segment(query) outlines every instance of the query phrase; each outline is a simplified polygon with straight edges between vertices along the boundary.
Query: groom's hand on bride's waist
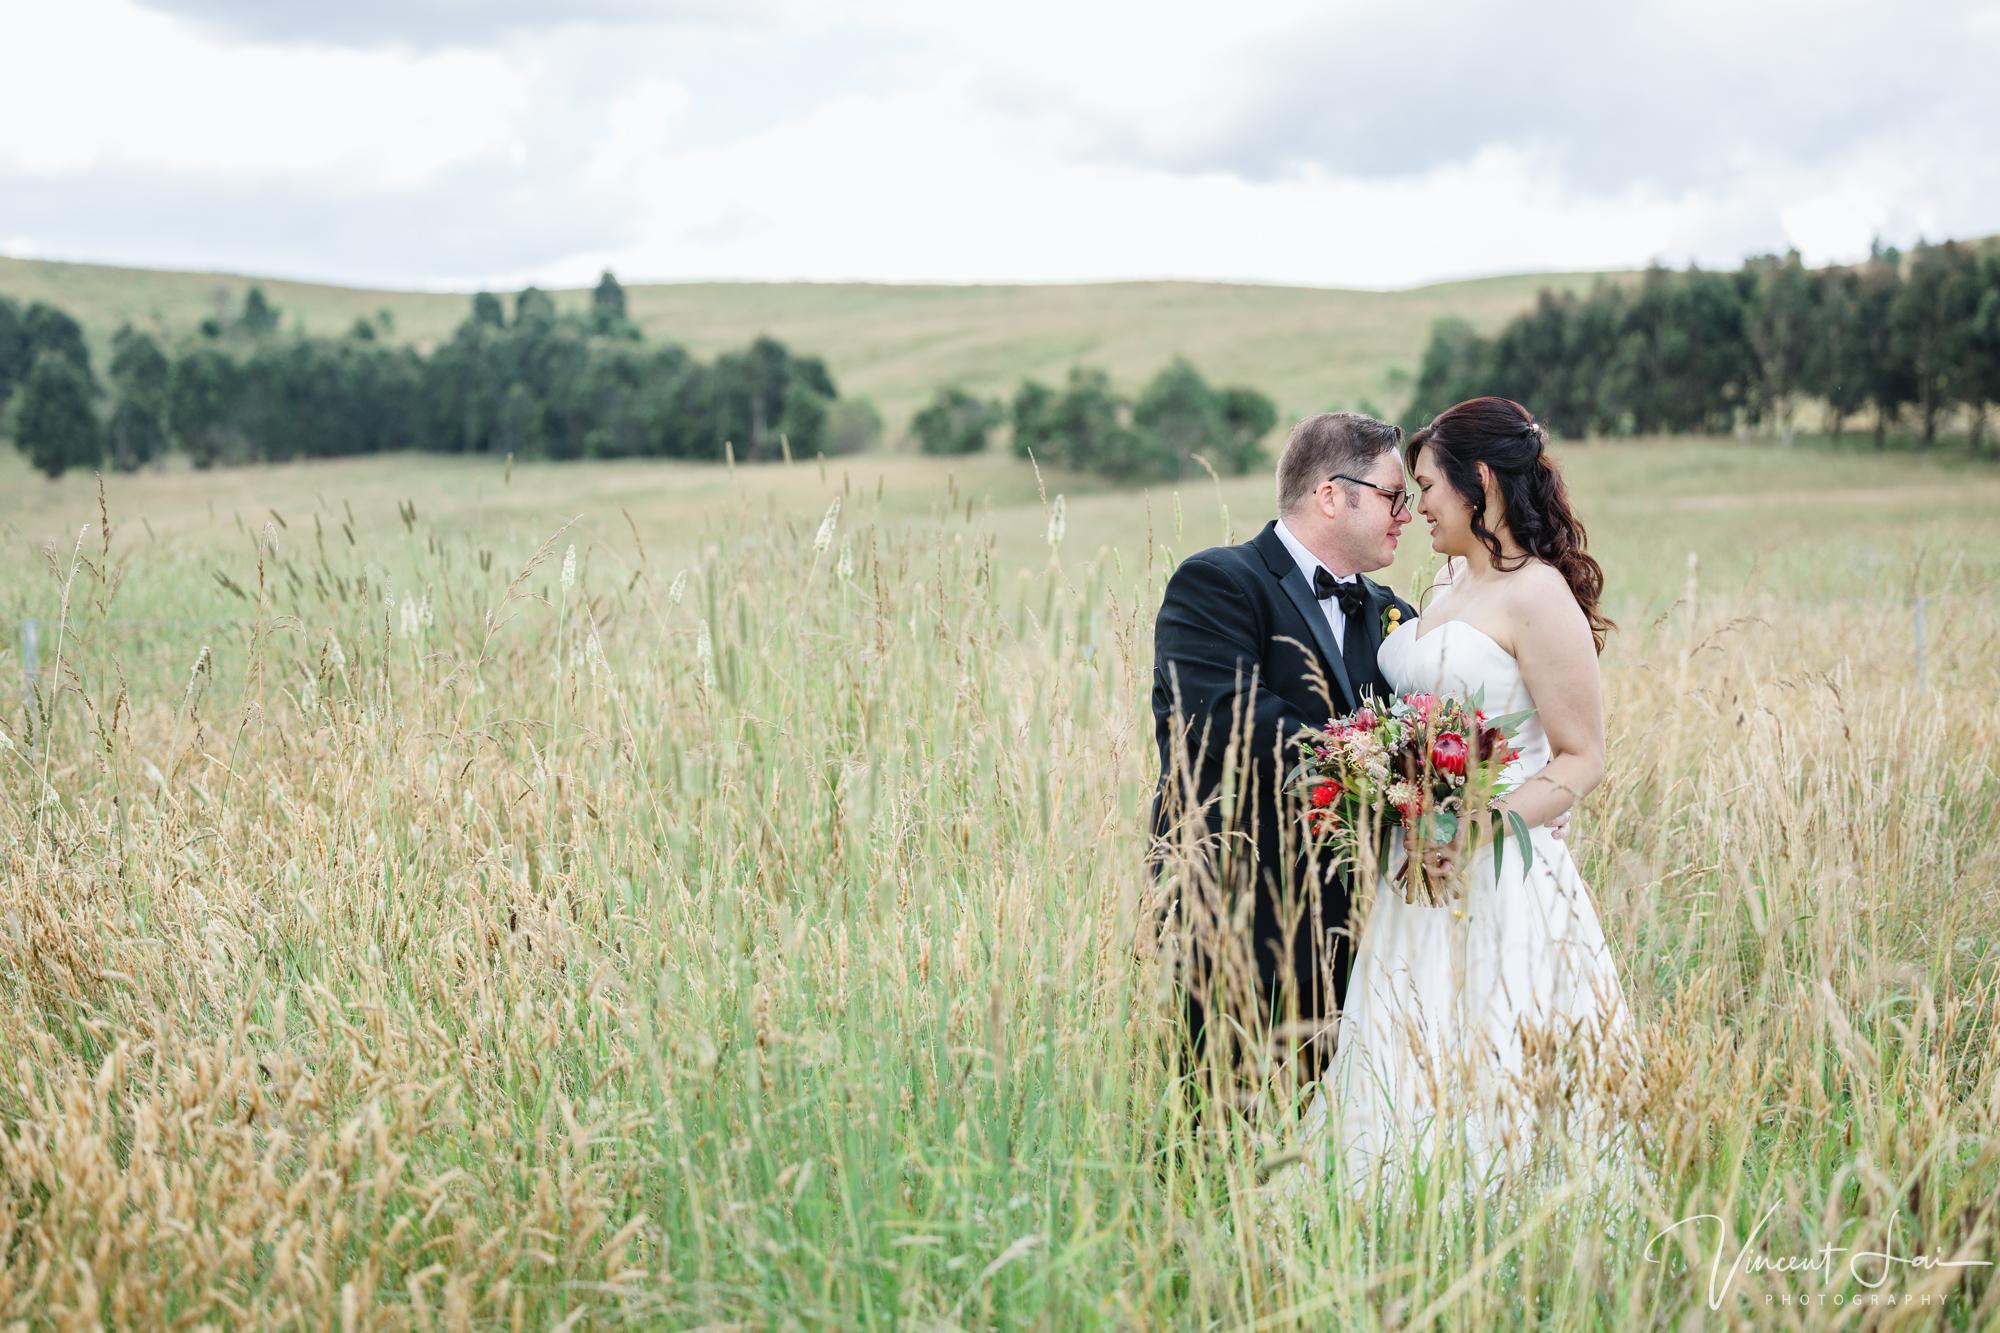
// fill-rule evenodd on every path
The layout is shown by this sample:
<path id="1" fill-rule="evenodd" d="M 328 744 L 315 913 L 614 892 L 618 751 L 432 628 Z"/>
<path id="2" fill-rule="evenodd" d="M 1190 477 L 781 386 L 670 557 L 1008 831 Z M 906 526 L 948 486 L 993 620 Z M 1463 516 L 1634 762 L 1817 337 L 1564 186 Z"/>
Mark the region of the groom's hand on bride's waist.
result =
<path id="1" fill-rule="evenodd" d="M 1547 822 L 1545 826 L 1550 835 L 1558 840 L 1565 840 L 1571 819 L 1571 812 L 1566 810 Z"/>

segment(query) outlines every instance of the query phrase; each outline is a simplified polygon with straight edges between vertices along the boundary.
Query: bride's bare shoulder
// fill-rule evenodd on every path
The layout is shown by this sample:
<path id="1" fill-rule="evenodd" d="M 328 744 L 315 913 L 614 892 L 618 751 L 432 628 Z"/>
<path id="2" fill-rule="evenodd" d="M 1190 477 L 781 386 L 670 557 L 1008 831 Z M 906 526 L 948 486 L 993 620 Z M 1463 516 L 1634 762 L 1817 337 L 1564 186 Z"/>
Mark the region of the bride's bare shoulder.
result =
<path id="1" fill-rule="evenodd" d="M 1434 576 L 1431 587 L 1435 591 L 1450 587 L 1464 571 L 1466 564 L 1466 558 L 1462 556 L 1451 557 L 1439 568 Z"/>
<path id="2" fill-rule="evenodd" d="M 1588 624 L 1568 582 L 1560 570 L 1540 560 L 1530 560 L 1509 577 L 1506 588 L 1509 618 L 1523 627 L 1538 623 L 1545 627 L 1553 622 L 1566 623 L 1572 620 Z"/>

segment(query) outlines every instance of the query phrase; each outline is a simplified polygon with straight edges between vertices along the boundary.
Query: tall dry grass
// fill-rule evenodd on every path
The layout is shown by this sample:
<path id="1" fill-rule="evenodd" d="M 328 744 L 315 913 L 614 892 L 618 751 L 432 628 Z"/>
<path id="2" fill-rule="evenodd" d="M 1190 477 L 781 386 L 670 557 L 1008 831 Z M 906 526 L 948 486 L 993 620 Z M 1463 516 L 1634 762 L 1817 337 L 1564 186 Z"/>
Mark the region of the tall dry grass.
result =
<path id="1" fill-rule="evenodd" d="M 1992 1268 L 1898 1269 L 1867 1307 L 1850 1275 L 1742 1273 L 1713 1313 L 1705 1289 L 1715 1225 L 1647 1243 L 1677 1218 L 1717 1214 L 1732 1247 L 1765 1217 L 1757 1253 L 1859 1250 L 1991 1260 L 2000 1172 L 1995 772 L 2000 617 L 1986 588 L 1933 604 L 1926 693 L 1916 694 L 1899 607 L 1692 603 L 1617 635 L 1608 657 L 1612 770 L 1575 834 L 1641 1023 L 1645 1090 L 1631 1122 L 1630 1190 L 1606 1195 L 1542 1176 L 1494 1196 L 1437 1194 L 1374 1209 L 1268 1171 L 1294 1147 L 1287 1101 L 1194 1121 L 1162 1055 L 1172 1028 L 1147 952 L 1150 616 L 1164 570 L 1112 555 L 1004 578 L 980 518 L 901 528 L 851 494 L 831 527 L 740 514 L 717 529 L 683 579 L 637 546 L 557 536 L 512 571 L 463 535 L 409 532 L 397 553 L 268 531 L 242 642 L 204 653 L 202 630 L 119 628 L 136 556 L 97 529 L 48 562 L 68 608 L 7 735 L 0 992 L 0 1322 L 40 1327 L 579 1328 L 629 1322 L 688 1327 L 1990 1327 L 2000 1315 Z"/>

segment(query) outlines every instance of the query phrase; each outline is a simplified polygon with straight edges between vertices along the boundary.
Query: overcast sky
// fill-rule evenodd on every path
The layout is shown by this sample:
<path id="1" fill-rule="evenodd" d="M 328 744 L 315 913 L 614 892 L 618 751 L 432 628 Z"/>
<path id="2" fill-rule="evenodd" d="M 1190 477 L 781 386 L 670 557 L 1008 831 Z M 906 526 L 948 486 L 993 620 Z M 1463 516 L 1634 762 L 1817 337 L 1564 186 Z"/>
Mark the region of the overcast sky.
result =
<path id="1" fill-rule="evenodd" d="M 2000 232 L 2000 152 L 1994 151 L 1993 71 L 2000 56 L 2000 3 L 1442 0 L 1413 4 L 870 0 L 805 5 L 788 0 L 59 0 L 0 0 L 0 250 L 8 254 L 432 288 L 591 281 L 607 265 L 628 280 L 711 278 L 1009 281 L 1171 276 L 1386 287 L 1470 274 L 1698 261 L 1732 266 L 1747 254 L 1797 247 L 1812 261 L 1859 256 L 1877 234 L 1893 242 Z"/>

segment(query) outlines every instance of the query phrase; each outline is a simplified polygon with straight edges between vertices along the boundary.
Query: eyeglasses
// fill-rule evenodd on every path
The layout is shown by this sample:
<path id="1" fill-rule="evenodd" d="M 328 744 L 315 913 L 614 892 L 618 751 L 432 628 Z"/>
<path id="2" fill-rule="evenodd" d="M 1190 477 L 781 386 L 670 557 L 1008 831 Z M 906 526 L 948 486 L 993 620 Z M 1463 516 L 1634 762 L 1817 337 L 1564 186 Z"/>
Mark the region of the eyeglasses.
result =
<path id="1" fill-rule="evenodd" d="M 1391 519 L 1405 519 L 1410 516 L 1413 498 L 1409 492 L 1399 489 L 1384 487 L 1367 481 L 1342 474 L 1334 474 L 1328 481 L 1344 481 L 1375 491 L 1391 501 L 1390 515 Z"/>

